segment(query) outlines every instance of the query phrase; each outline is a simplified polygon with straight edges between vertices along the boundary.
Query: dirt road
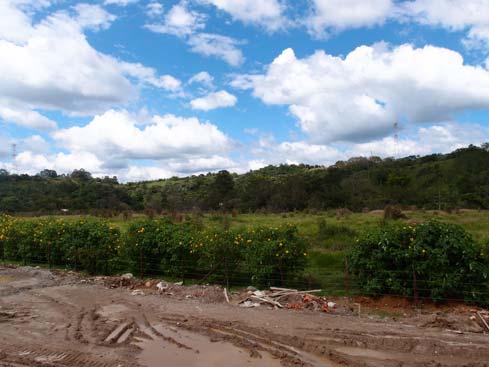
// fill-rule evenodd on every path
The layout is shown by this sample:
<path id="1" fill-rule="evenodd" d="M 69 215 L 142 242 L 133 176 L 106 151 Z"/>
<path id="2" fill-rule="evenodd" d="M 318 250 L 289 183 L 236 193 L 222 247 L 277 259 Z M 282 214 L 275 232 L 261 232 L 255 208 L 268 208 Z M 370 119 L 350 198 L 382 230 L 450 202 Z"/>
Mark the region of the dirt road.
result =
<path id="1" fill-rule="evenodd" d="M 110 289 L 102 282 L 90 281 L 73 274 L 53 274 L 49 271 L 29 268 L 0 268 L 0 366 L 61 366 L 107 367 L 208 366 L 220 367 L 331 366 L 489 366 L 489 336 L 468 331 L 456 332 L 439 327 L 419 327 L 419 321 L 407 318 L 397 322 L 362 317 L 287 310 L 270 310 L 265 307 L 244 309 L 189 292 L 189 296 L 175 295 L 132 295 L 130 290 L 123 288 Z"/>

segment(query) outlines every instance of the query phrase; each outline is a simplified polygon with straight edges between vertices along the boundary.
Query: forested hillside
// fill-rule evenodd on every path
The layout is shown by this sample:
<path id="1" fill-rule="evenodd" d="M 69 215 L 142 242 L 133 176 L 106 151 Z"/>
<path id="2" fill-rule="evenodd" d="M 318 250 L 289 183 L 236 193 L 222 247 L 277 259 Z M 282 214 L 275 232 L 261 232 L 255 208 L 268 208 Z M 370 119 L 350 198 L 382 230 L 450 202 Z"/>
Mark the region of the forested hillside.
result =
<path id="1" fill-rule="evenodd" d="M 155 211 L 224 210 L 254 211 L 258 210 L 283 211 L 347 207 L 352 210 L 379 209 L 390 203 L 429 209 L 447 209 L 463 207 L 489 209 L 489 146 L 485 143 L 482 147 L 470 146 L 444 155 L 412 156 L 399 159 L 372 157 L 359 157 L 337 163 L 331 167 L 300 165 L 270 166 L 240 175 L 222 171 L 218 173 L 155 181 L 123 184 L 118 183 L 117 178 L 94 178 L 81 168 L 70 175 L 58 175 L 53 171 L 46 170 L 35 176 L 9 174 L 5 171 L 0 171 L 0 211 L 11 212 L 52 212 L 64 209 L 83 211 L 102 209 L 109 209 L 118 211 L 151 209 Z"/>

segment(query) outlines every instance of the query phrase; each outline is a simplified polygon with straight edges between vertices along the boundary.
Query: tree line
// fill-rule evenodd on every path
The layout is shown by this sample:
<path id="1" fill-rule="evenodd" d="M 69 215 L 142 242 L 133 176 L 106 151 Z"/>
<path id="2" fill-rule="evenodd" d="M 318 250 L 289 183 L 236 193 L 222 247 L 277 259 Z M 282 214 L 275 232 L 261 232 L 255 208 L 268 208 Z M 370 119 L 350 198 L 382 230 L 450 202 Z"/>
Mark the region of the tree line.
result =
<path id="1" fill-rule="evenodd" d="M 240 175 L 224 171 L 180 178 L 176 177 L 154 181 L 137 182 L 124 184 L 118 182 L 116 177 L 95 178 L 82 168 L 67 175 L 58 175 L 54 170 L 44 170 L 37 175 L 13 174 L 0 169 L 0 212 L 55 212 L 64 209 L 83 212 L 92 210 L 133 211 L 150 210 L 156 212 L 207 211 L 236 211 L 245 212 L 266 211 L 275 212 L 301 210 L 323 210 L 335 208 L 347 208 L 354 211 L 381 209 L 390 204 L 428 209 L 446 210 L 460 208 L 489 209 L 489 143 L 478 146 L 471 145 L 447 154 L 435 154 L 424 156 L 410 156 L 398 159 L 374 157 L 355 157 L 328 167 L 316 165 L 272 165 Z"/>

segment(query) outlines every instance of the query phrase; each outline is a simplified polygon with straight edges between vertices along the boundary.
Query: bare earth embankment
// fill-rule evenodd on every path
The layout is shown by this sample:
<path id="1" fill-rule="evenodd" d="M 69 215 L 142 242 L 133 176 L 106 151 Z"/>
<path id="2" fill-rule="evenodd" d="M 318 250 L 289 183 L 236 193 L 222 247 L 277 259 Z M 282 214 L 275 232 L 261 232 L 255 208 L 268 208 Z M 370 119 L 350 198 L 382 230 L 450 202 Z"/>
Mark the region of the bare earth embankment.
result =
<path id="1" fill-rule="evenodd" d="M 82 366 L 87 367 L 220 366 L 377 366 L 489 366 L 489 336 L 483 333 L 482 328 L 465 313 L 456 313 L 436 317 L 432 314 L 403 316 L 397 321 L 364 315 L 359 316 L 339 310 L 334 313 L 270 309 L 266 307 L 242 308 L 226 303 L 221 288 L 200 286 L 184 287 L 177 286 L 160 293 L 151 285 L 143 295 L 126 287 L 114 287 L 114 279 L 100 278 L 84 278 L 72 273 L 65 273 L 29 268 L 0 268 L 0 366 Z"/>

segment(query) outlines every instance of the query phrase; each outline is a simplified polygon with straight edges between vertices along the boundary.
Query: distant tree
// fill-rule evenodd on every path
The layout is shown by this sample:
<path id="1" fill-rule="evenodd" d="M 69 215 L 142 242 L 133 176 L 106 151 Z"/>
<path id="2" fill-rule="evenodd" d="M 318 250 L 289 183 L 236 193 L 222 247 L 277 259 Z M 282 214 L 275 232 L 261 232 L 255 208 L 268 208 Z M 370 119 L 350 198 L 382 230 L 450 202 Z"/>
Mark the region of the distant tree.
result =
<path id="1" fill-rule="evenodd" d="M 218 172 L 214 181 L 213 188 L 217 193 L 223 196 L 226 196 L 233 191 L 234 187 L 234 180 L 232 176 L 228 171 L 224 170 L 223 170 L 219 172 Z"/>
<path id="2" fill-rule="evenodd" d="M 208 206 L 212 209 L 216 209 L 223 208 L 229 209 L 228 205 L 234 197 L 234 179 L 232 175 L 226 170 L 222 170 L 216 174 L 215 178 L 211 185 L 209 195 L 208 193 L 207 202 Z"/>
<path id="3" fill-rule="evenodd" d="M 91 179 L 92 179 L 92 177 L 91 173 L 87 171 L 82 168 L 83 169 L 75 170 L 73 171 L 70 176 L 72 179 L 76 179 L 82 181 L 87 181 Z"/>
<path id="4" fill-rule="evenodd" d="M 39 172 L 38 176 L 42 177 L 43 178 L 56 178 L 58 175 L 56 171 L 55 170 L 45 169 L 40 172 Z"/>

